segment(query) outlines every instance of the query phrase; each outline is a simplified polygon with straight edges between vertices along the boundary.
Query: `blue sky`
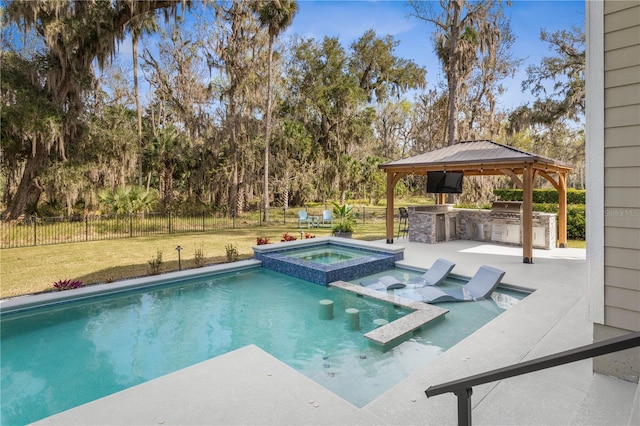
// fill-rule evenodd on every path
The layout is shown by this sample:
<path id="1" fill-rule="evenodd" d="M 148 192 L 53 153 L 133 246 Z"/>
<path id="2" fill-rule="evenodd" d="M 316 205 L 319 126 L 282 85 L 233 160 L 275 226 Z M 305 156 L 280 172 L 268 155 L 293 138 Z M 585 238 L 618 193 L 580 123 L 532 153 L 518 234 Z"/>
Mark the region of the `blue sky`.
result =
<path id="1" fill-rule="evenodd" d="M 295 35 L 307 38 L 312 37 L 320 40 L 325 36 L 338 37 L 343 45 L 347 47 L 372 27 L 379 36 L 391 35 L 401 43 L 396 49 L 396 54 L 401 57 L 414 60 L 417 64 L 427 69 L 427 85 L 432 86 L 442 79 L 441 69 L 434 54 L 430 37 L 432 28 L 422 21 L 409 17 L 410 10 L 404 0 L 346 0 L 340 1 L 318 0 L 299 0 L 299 10 L 291 26 L 283 35 L 285 37 Z M 504 83 L 508 90 L 501 100 L 500 107 L 510 109 L 531 100 L 531 94 L 521 92 L 521 83 L 526 77 L 525 68 L 530 64 L 538 64 L 543 57 L 552 55 L 546 43 L 541 42 L 539 37 L 541 28 L 551 32 L 576 26 L 584 28 L 585 16 L 585 1 L 548 1 L 514 0 L 511 7 L 506 7 L 506 14 L 511 18 L 511 27 L 516 39 L 513 50 L 513 57 L 524 60 L 521 70 L 513 79 Z"/>

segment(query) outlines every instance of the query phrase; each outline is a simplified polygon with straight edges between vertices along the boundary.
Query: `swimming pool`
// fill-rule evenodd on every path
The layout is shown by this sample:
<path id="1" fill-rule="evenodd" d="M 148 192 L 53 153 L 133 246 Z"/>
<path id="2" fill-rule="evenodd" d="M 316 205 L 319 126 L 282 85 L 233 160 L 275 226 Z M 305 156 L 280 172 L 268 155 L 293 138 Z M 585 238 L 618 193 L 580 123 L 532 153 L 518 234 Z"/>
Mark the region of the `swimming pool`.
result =
<path id="1" fill-rule="evenodd" d="M 385 352 L 371 346 L 362 335 L 375 327 L 374 320 L 382 318 L 389 320 L 403 316 L 408 312 L 371 299 L 361 298 L 343 290 L 322 286 L 261 268 L 256 267 L 160 284 L 156 286 L 16 312 L 2 315 L 1 328 L 2 348 L 1 369 L 2 403 L 0 424 L 22 424 L 31 422 L 250 344 L 256 345 L 356 406 L 363 406 L 516 303 L 524 295 L 500 290 L 496 294 L 500 304 L 492 300 L 460 304 L 441 304 L 449 310 L 444 318 L 426 326 L 398 347 Z M 322 320 L 316 314 L 319 300 L 329 299 L 335 303 L 333 320 Z M 360 330 L 352 330 L 346 326 L 346 307 L 360 309 Z M 419 274 L 401 268 L 385 272 L 402 279 Z"/>

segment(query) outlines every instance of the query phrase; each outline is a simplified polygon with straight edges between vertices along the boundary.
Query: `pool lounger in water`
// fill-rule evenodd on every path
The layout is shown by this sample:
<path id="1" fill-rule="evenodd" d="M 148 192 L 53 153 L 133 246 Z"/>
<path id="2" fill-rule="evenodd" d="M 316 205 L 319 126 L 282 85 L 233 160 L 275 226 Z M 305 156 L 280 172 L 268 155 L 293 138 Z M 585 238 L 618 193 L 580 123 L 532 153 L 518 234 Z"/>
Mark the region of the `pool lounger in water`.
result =
<path id="1" fill-rule="evenodd" d="M 391 276 L 384 276 L 370 283 L 363 282 L 362 285 L 380 291 L 405 288 L 407 284 L 413 284 L 425 286 L 435 286 L 440 284 L 449 274 L 456 264 L 445 259 L 438 258 L 434 263 L 424 274 L 419 277 L 413 278 L 409 280 L 405 283 L 400 281 L 396 278 Z"/>
<path id="2" fill-rule="evenodd" d="M 479 268 L 475 275 L 471 278 L 469 282 L 459 289 L 445 291 L 441 289 L 432 287 L 425 287 L 413 290 L 422 299 L 421 301 L 428 303 L 453 302 L 458 301 L 473 301 L 488 297 L 495 290 L 505 274 L 505 271 L 485 265 Z"/>

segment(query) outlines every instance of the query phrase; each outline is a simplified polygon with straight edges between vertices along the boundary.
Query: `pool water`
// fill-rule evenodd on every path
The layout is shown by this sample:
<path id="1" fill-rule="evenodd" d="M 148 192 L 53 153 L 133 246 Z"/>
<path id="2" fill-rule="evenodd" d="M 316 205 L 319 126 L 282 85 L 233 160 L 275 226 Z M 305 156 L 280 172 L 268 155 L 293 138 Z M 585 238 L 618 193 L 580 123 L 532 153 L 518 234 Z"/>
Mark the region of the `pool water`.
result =
<path id="1" fill-rule="evenodd" d="M 504 311 L 493 300 L 445 306 L 451 310 L 443 320 L 427 327 L 399 346 L 385 353 L 370 345 L 363 335 L 374 328 L 373 320 L 383 318 L 392 321 L 409 312 L 369 298 L 360 298 L 343 290 L 322 286 L 261 268 L 210 276 L 147 289 L 3 315 L 1 323 L 1 384 L 2 402 L 0 423 L 4 425 L 29 423 L 253 343 L 356 406 L 363 406 Z M 334 300 L 334 320 L 320 320 L 317 307 L 321 299 Z M 344 312 L 349 307 L 360 309 L 361 330 L 349 330 Z"/>
<path id="2" fill-rule="evenodd" d="M 370 253 L 359 250 L 350 249 L 345 247 L 328 246 L 326 247 L 317 247 L 313 248 L 296 250 L 290 254 L 285 251 L 285 256 L 319 264 L 327 265 L 342 262 L 348 260 L 370 256 Z"/>

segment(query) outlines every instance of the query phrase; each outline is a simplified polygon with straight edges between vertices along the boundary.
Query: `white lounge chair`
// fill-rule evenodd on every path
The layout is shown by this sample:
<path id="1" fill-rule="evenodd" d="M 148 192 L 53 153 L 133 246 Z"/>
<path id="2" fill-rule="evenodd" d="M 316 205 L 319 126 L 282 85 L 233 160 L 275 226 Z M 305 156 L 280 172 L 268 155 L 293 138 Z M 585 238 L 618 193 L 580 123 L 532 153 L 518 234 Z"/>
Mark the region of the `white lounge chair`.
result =
<path id="1" fill-rule="evenodd" d="M 419 277 L 411 278 L 405 283 L 392 276 L 384 276 L 371 283 L 363 283 L 363 285 L 369 288 L 380 291 L 404 288 L 408 284 L 412 284 L 422 286 L 435 286 L 440 284 L 449 274 L 456 264 L 445 259 L 438 258 L 434 263 L 427 271 Z"/>
<path id="2" fill-rule="evenodd" d="M 429 287 L 425 287 L 413 290 L 420 297 L 422 302 L 431 303 L 449 302 L 460 301 L 474 301 L 488 297 L 496 289 L 506 272 L 490 266 L 481 266 L 473 277 L 462 287 L 458 289 L 445 291 L 439 288 Z"/>

